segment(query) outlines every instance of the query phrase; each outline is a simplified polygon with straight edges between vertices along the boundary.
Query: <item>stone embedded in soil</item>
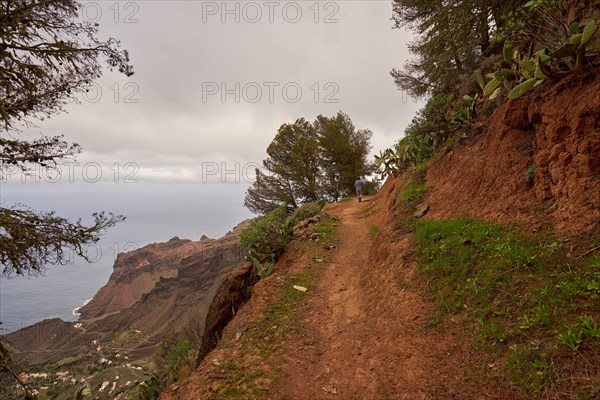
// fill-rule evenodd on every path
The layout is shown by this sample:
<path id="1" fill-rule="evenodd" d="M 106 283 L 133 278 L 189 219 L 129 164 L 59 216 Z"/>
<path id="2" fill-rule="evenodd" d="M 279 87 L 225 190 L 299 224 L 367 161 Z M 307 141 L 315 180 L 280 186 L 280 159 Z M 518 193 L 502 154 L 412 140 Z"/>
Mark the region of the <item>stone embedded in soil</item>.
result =
<path id="1" fill-rule="evenodd" d="M 421 218 L 428 212 L 430 208 L 429 204 L 424 204 L 426 205 L 419 210 L 420 211 L 415 212 L 414 216 L 417 218 Z"/>
<path id="2" fill-rule="evenodd" d="M 337 394 L 337 389 L 334 387 L 330 385 L 324 385 L 322 388 L 325 392 L 333 394 Z"/>

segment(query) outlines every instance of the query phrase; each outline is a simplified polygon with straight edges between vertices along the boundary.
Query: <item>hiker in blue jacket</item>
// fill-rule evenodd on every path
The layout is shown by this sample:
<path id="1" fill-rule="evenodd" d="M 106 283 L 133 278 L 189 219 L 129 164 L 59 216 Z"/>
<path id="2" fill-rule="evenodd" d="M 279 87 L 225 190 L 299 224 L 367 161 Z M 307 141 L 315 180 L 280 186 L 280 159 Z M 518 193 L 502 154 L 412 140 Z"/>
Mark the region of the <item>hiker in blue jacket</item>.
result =
<path id="1" fill-rule="evenodd" d="M 361 178 L 360 175 L 356 181 L 355 180 L 354 186 L 356 190 L 357 198 L 358 196 L 358 201 L 361 202 L 364 186 L 364 182 Z"/>

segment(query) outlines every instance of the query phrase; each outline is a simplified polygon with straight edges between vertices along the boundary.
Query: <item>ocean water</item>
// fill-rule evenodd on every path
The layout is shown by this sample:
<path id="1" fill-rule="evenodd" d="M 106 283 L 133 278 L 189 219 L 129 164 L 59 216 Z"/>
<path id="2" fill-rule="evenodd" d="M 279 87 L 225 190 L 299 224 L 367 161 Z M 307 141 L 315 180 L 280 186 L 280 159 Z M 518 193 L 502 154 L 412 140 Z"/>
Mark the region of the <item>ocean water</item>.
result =
<path id="1" fill-rule="evenodd" d="M 126 216 L 126 220 L 105 233 L 97 246 L 88 246 L 88 254 L 94 261 L 89 264 L 78 257 L 65 266 L 49 266 L 43 276 L 27 277 L 0 278 L 0 334 L 8 333 L 48 318 L 58 317 L 71 322 L 77 319 L 76 309 L 91 297 L 108 281 L 117 253 L 136 249 L 153 242 L 164 242 L 175 236 L 198 241 L 203 234 L 218 239 L 240 222 L 253 216 L 242 204 L 248 184 L 224 184 L 220 183 L 202 184 L 183 183 L 169 184 L 150 183 L 124 184 L 94 183 L 74 183 L 74 184 L 22 183 L 2 183 L 0 187 L 0 200 L 4 206 L 20 203 L 38 210 L 55 211 L 61 216 L 86 220 L 92 213 L 103 210 Z"/>

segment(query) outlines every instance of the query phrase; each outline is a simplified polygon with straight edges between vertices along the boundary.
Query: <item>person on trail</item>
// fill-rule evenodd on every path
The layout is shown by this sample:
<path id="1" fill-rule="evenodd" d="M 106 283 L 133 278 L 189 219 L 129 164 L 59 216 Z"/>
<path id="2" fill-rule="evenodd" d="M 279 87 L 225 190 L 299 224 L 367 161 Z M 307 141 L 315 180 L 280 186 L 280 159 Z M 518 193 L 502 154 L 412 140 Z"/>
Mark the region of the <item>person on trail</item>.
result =
<path id="1" fill-rule="evenodd" d="M 358 196 L 358 201 L 361 202 L 363 190 L 364 188 L 364 182 L 361 178 L 360 175 L 356 181 L 355 180 L 354 186 L 356 190 L 357 198 Z"/>

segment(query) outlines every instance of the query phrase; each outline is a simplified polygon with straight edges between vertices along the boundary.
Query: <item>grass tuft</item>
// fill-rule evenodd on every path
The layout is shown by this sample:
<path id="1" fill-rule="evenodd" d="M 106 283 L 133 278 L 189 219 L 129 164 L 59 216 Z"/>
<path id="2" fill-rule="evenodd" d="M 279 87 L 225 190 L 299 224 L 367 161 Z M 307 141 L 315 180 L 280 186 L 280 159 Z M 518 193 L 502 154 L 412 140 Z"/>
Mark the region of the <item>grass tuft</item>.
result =
<path id="1" fill-rule="evenodd" d="M 369 235 L 369 239 L 373 241 L 379 232 L 379 228 L 378 227 L 373 225 L 373 226 L 370 227 Z"/>
<path id="2" fill-rule="evenodd" d="M 600 354 L 600 330 L 596 321 L 600 320 L 600 310 L 598 284 L 600 280 L 600 263 L 597 256 L 589 256 L 576 259 L 570 256 L 565 241 L 546 234 L 531 235 L 503 226 L 466 218 L 444 221 L 422 220 L 416 221 L 415 242 L 420 272 L 427 278 L 436 301 L 436 315 L 434 323 L 442 323 L 451 317 L 462 316 L 462 324 L 470 330 L 478 346 L 486 350 L 490 359 L 505 359 L 505 368 L 497 370 L 498 379 L 509 378 L 527 392 L 537 392 L 548 389 L 550 378 L 560 360 L 573 358 L 570 354 L 577 352 L 584 346 L 595 354 Z"/>

